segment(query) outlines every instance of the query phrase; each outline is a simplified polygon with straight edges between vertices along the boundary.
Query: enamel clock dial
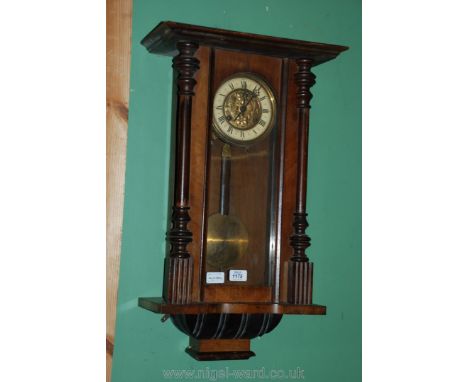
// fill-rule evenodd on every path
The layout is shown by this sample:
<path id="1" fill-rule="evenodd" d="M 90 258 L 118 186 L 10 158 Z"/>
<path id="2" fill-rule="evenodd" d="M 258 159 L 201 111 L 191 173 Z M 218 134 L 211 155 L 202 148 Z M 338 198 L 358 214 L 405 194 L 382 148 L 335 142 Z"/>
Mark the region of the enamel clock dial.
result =
<path id="1" fill-rule="evenodd" d="M 254 74 L 248 73 L 239 73 L 226 79 L 219 87 L 214 94 L 213 109 L 213 126 L 220 138 L 229 143 L 240 145 L 247 145 L 257 141 L 266 136 L 271 129 L 274 123 L 276 110 L 276 101 L 270 86 L 263 80 Z"/>

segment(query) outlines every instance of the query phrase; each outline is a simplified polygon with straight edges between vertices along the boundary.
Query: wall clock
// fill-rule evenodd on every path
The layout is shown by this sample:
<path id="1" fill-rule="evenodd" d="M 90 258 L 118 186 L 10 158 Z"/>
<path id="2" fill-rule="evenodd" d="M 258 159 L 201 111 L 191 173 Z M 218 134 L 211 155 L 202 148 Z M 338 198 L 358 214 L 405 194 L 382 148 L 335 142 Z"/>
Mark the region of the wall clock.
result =
<path id="1" fill-rule="evenodd" d="M 138 304 L 143 308 L 170 317 L 175 326 L 189 336 L 188 354 L 198 360 L 246 359 L 254 355 L 250 348 L 250 340 L 271 331 L 277 326 L 284 314 L 324 315 L 327 307 L 312 302 L 313 265 L 305 254 L 311 240 L 307 234 L 306 192 L 309 113 L 311 96 L 310 88 L 316 82 L 310 68 L 338 57 L 348 47 L 250 34 L 170 22 L 161 22 L 141 41 L 150 53 L 173 56 L 174 80 L 174 116 L 172 158 L 173 175 L 170 182 L 172 212 L 168 224 L 163 291 L 163 297 L 141 297 Z"/>

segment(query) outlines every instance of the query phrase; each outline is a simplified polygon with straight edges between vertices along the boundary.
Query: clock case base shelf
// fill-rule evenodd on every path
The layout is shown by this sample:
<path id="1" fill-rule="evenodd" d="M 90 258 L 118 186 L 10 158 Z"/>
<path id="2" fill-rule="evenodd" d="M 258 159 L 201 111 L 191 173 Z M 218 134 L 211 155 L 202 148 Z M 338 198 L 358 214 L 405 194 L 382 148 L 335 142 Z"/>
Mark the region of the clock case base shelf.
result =
<path id="1" fill-rule="evenodd" d="M 165 302 L 162 297 L 141 297 L 138 301 L 138 305 L 145 309 L 156 313 L 172 315 L 177 314 L 219 314 L 223 313 L 228 314 L 285 314 L 308 315 L 326 315 L 326 306 L 311 304 L 313 305 L 301 305 L 282 303 L 215 303 L 217 302 L 209 303 L 171 304 Z"/>
<path id="2" fill-rule="evenodd" d="M 298 305 L 282 303 L 231 303 L 206 303 L 172 304 L 165 302 L 162 297 L 153 297 L 145 298 L 141 297 L 138 302 L 139 306 L 152 312 L 170 316 L 174 325 L 191 339 L 186 352 L 195 359 L 201 361 L 232 360 L 244 360 L 256 355 L 250 349 L 250 340 L 270 332 L 280 323 L 283 314 L 295 314 L 322 315 L 326 314 L 326 307 L 319 305 Z"/>

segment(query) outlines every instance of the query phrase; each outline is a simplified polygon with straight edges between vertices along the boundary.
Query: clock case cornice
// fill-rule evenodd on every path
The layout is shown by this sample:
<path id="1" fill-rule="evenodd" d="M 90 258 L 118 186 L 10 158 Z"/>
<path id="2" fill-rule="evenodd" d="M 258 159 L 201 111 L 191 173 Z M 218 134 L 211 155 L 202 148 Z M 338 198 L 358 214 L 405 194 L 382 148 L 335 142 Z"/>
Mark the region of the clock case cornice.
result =
<path id="1" fill-rule="evenodd" d="M 168 21 L 164 21 L 158 24 L 141 42 L 149 52 L 169 56 L 176 56 L 179 52 L 176 45 L 180 41 L 188 41 L 202 45 L 220 48 L 267 55 L 282 58 L 297 58 L 314 60 L 312 67 L 336 58 L 342 52 L 349 48 L 344 46 L 320 43 L 248 33 L 206 27 Z"/>

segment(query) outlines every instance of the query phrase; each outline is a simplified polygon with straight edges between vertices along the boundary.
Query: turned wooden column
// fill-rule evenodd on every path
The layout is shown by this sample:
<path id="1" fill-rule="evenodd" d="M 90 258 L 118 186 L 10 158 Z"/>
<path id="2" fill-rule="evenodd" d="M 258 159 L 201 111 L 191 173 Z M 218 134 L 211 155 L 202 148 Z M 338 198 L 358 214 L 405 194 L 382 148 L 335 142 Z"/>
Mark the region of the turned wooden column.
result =
<path id="1" fill-rule="evenodd" d="M 166 236 L 170 246 L 169 256 L 165 261 L 165 270 L 168 276 L 164 288 L 164 297 L 167 302 L 177 304 L 187 303 L 191 301 L 191 295 L 193 271 L 193 261 L 187 249 L 187 245 L 192 241 L 192 232 L 187 228 L 190 220 L 189 187 L 190 155 L 192 97 L 196 83 L 194 76 L 199 68 L 199 60 L 193 56 L 199 47 L 197 43 L 181 41 L 176 44 L 179 53 L 173 60 L 173 67 L 177 75 L 177 115 L 176 119 L 174 192 L 171 221 L 171 228 Z"/>
<path id="2" fill-rule="evenodd" d="M 288 302 L 295 304 L 312 304 L 312 292 L 313 264 L 310 263 L 305 251 L 310 245 L 310 237 L 305 233 L 308 226 L 306 208 L 307 178 L 308 142 L 309 117 L 310 101 L 312 97 L 310 89 L 315 83 L 315 75 L 310 70 L 314 61 L 310 59 L 296 59 L 298 71 L 295 75 L 295 81 L 297 88 L 297 101 L 298 123 L 297 130 L 298 136 L 297 169 L 296 208 L 294 213 L 293 226 L 293 233 L 290 238 L 290 243 L 293 249 L 293 254 L 288 263 Z"/>

